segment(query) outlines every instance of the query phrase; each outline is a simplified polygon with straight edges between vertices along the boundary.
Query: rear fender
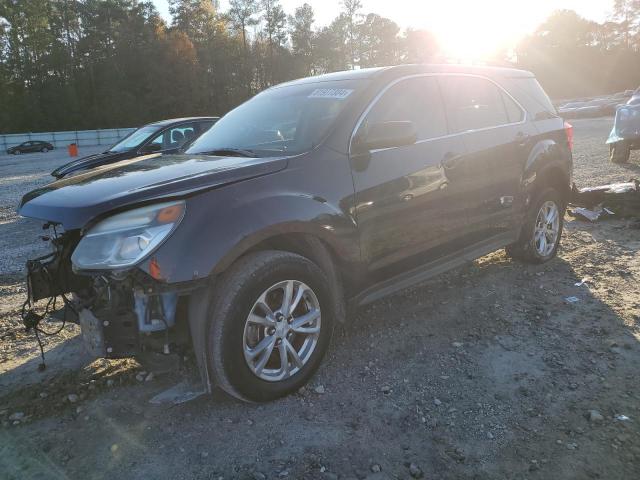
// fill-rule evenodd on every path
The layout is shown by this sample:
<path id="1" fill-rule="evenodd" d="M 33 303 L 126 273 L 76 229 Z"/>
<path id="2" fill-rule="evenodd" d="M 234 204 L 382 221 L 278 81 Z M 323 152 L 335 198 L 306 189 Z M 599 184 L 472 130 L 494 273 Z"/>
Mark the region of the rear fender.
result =
<path id="1" fill-rule="evenodd" d="M 563 195 L 567 194 L 570 190 L 572 163 L 571 153 L 566 145 L 561 144 L 552 139 L 545 139 L 538 142 L 531 151 L 525 167 L 522 179 L 522 186 L 528 199 L 542 181 L 547 182 L 551 181 L 553 185 L 557 187 Z M 524 203 L 528 205 L 528 201 Z"/>

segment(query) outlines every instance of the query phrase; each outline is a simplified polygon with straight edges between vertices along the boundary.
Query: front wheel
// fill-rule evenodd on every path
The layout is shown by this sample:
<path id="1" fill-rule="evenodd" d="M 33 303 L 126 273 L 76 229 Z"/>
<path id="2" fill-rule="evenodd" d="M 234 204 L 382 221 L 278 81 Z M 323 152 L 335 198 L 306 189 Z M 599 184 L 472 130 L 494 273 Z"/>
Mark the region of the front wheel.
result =
<path id="1" fill-rule="evenodd" d="M 631 151 L 629 146 L 625 141 L 621 141 L 610 145 L 610 160 L 612 163 L 621 164 L 628 163 L 629 161 Z"/>
<path id="2" fill-rule="evenodd" d="M 16 150 L 12 153 L 14 153 L 14 155 L 20 155 L 21 153 L 21 151 L 20 150 Z"/>
<path id="3" fill-rule="evenodd" d="M 43 147 L 40 151 L 43 153 L 47 153 L 48 151 L 49 150 L 45 147 Z"/>
<path id="4" fill-rule="evenodd" d="M 515 243 L 506 247 L 506 251 L 509 256 L 531 263 L 544 263 L 555 257 L 560 243 L 563 227 L 566 205 L 561 196 L 554 188 L 546 188 L 535 197 L 531 204 L 524 223 L 519 240 Z"/>
<path id="5" fill-rule="evenodd" d="M 329 344 L 333 328 L 332 302 L 326 277 L 320 268 L 306 258 L 289 252 L 264 251 L 247 255 L 230 268 L 220 279 L 210 311 L 207 345 L 209 367 L 215 382 L 228 393 L 243 400 L 262 402 L 273 400 L 293 392 L 308 382 L 320 364 Z"/>

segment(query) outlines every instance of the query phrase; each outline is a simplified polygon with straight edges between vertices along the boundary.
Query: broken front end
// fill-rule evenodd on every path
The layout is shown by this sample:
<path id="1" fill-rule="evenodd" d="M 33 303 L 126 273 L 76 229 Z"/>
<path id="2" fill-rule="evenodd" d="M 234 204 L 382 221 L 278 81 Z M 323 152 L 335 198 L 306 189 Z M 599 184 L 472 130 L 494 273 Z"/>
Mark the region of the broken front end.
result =
<path id="1" fill-rule="evenodd" d="M 35 328 L 57 298 L 63 298 L 65 320 L 79 322 L 86 349 L 96 357 L 118 358 L 133 356 L 144 351 L 168 353 L 180 351 L 191 344 L 187 316 L 188 296 L 202 285 L 197 282 L 190 282 L 185 285 L 168 284 L 163 281 L 162 274 L 152 261 L 148 272 L 136 267 L 143 259 L 147 259 L 170 235 L 184 217 L 185 202 L 169 202 L 135 209 L 116 214 L 94 224 L 84 231 L 74 230 L 61 233 L 60 226 L 45 224 L 46 229 L 53 229 L 53 234 L 43 238 L 53 246 L 50 254 L 27 262 L 28 283 L 28 297 L 23 314 L 26 328 Z M 45 314 L 37 313 L 36 305 L 46 305 Z"/>

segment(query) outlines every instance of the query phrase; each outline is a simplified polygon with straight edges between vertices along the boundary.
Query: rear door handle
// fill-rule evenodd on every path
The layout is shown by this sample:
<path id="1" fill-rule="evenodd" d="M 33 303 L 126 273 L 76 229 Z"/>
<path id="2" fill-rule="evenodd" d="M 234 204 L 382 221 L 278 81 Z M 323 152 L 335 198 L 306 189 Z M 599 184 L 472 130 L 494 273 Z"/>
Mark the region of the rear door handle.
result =
<path id="1" fill-rule="evenodd" d="M 459 163 L 462 157 L 461 155 L 457 155 L 452 153 L 446 153 L 441 162 L 441 166 L 445 169 L 452 169 L 456 167 Z"/>

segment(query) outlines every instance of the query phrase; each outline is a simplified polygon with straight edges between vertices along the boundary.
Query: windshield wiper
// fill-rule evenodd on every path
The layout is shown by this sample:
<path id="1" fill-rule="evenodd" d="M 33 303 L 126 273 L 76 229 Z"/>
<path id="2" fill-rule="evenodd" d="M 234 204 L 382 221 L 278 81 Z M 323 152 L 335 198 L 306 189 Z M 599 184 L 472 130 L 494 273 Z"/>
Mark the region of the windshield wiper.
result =
<path id="1" fill-rule="evenodd" d="M 257 156 L 254 151 L 245 149 L 229 148 L 222 148 L 209 151 L 196 153 L 202 155 L 224 155 L 228 156 L 251 157 L 255 157 Z"/>

